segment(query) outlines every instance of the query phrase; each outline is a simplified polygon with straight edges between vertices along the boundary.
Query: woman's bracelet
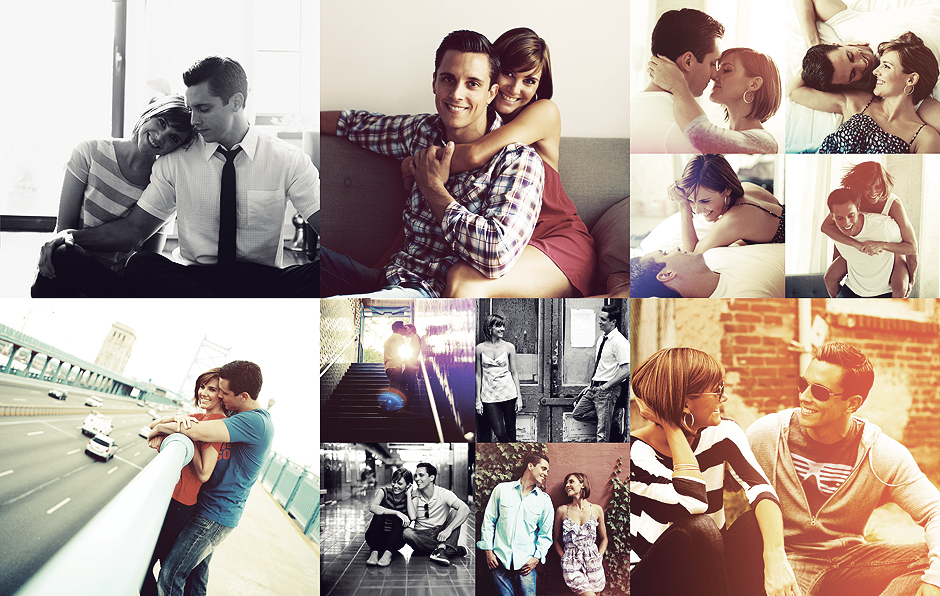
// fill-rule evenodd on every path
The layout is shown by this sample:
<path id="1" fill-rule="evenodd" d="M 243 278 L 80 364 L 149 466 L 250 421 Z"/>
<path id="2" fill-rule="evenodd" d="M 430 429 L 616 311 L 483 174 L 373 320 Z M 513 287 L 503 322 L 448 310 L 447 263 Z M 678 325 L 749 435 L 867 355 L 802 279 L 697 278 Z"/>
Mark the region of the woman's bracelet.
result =
<path id="1" fill-rule="evenodd" d="M 700 466 L 697 464 L 674 464 L 673 469 L 674 472 L 683 471 L 700 471 Z"/>

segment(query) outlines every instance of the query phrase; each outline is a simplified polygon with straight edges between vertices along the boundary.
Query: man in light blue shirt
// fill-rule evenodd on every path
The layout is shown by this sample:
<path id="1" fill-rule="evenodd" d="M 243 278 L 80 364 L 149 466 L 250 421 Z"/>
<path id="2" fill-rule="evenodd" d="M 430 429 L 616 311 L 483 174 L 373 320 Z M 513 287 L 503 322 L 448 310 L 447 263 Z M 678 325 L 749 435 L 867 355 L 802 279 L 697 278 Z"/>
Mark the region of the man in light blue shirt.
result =
<path id="1" fill-rule="evenodd" d="M 495 585 L 500 596 L 536 596 L 536 577 L 535 568 L 540 560 L 544 565 L 546 554 L 551 546 L 554 517 L 551 498 L 537 486 L 544 486 L 549 469 L 549 458 L 543 454 L 529 454 L 521 461 L 524 469 L 520 480 L 498 484 L 493 491 L 486 508 L 482 529 L 482 537 L 476 546 L 485 552 L 488 567 L 493 571 Z"/>

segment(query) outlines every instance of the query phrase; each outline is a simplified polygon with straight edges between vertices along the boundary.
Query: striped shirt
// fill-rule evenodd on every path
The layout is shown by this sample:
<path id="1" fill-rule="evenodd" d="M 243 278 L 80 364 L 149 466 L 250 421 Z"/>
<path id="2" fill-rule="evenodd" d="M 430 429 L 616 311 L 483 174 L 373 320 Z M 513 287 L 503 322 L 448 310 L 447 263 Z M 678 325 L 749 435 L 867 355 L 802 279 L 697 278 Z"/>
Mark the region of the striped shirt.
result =
<path id="1" fill-rule="evenodd" d="M 75 148 L 66 166 L 69 173 L 85 184 L 81 212 L 81 228 L 91 228 L 125 217 L 128 212 L 138 201 L 143 193 L 144 187 L 134 185 L 125 179 L 118 166 L 113 139 L 84 141 Z M 89 251 L 103 264 L 115 271 L 121 271 L 127 259 L 134 251 L 98 252 Z"/>
<path id="2" fill-rule="evenodd" d="M 752 509 L 764 498 L 779 503 L 777 496 L 751 451 L 743 429 L 731 419 L 723 419 L 718 426 L 705 428 L 692 444 L 692 449 L 701 469 L 704 482 L 688 477 L 673 478 L 672 459 L 659 453 L 646 443 L 631 436 L 630 467 L 630 564 L 637 564 L 671 523 L 693 514 L 709 513 L 719 528 L 724 527 L 723 494 L 725 463 L 729 464 L 733 478 L 744 490 Z"/>
<path id="3" fill-rule="evenodd" d="M 275 267 L 283 267 L 284 225 L 288 201 L 307 220 L 320 209 L 320 185 L 318 172 L 307 155 L 299 148 L 272 136 L 260 134 L 253 125 L 238 145 L 243 149 L 234 158 L 236 174 L 237 233 L 236 252 L 237 260 Z M 221 172 L 226 160 L 217 151 L 219 143 L 206 143 L 200 135 L 188 150 L 177 150 L 157 160 L 154 166 L 150 184 L 140 199 L 140 207 L 151 216 L 166 220 L 178 211 L 177 220 L 181 258 L 188 264 L 213 265 L 217 263 L 221 180 Z"/>
<path id="4" fill-rule="evenodd" d="M 466 261 L 488 278 L 500 278 L 514 265 L 531 237 L 539 216 L 544 178 L 544 166 L 537 153 L 527 145 L 513 144 L 502 149 L 483 167 L 477 170 L 452 174 L 444 186 L 455 200 L 446 208 L 440 224 L 415 183 L 407 200 L 403 216 L 405 240 L 402 250 L 394 255 L 385 269 L 385 276 L 391 286 L 418 285 L 432 296 L 440 296 L 444 290 L 448 269 L 460 260 Z M 444 129 L 437 115 L 386 116 L 360 111 L 345 111 L 340 115 L 336 135 L 346 137 L 364 148 L 397 159 L 403 159 L 429 147 L 445 145 Z M 502 125 L 496 112 L 490 131 Z"/>

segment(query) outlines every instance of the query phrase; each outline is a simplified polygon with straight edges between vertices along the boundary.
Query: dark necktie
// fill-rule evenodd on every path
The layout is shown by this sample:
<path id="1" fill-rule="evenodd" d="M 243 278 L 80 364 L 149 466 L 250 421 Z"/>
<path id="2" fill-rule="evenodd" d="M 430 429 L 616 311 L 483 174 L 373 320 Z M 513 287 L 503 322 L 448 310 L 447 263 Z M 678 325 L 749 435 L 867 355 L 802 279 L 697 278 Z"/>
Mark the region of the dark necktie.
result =
<path id="1" fill-rule="evenodd" d="M 607 335 L 605 335 L 602 340 L 599 350 L 598 350 L 593 371 L 590 380 L 593 381 L 593 377 L 596 373 L 597 368 L 599 364 L 605 344 L 607 340 Z"/>
<path id="2" fill-rule="evenodd" d="M 236 176 L 234 160 L 241 147 L 237 147 L 229 152 L 220 147 L 216 150 L 227 160 L 222 169 L 220 200 L 220 220 L 218 244 L 218 264 L 224 266 L 230 266 L 236 262 L 236 239 L 237 231 L 236 204 Z"/>

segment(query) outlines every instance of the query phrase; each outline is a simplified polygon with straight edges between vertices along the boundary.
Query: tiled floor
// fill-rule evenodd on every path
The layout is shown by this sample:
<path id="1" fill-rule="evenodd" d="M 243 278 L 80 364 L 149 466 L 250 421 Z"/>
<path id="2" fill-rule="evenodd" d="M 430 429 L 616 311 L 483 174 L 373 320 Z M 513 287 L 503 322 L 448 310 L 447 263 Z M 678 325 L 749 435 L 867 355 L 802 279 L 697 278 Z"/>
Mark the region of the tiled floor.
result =
<path id="1" fill-rule="evenodd" d="M 475 519 L 472 513 L 461 529 L 460 544 L 468 548 L 469 556 L 452 558 L 450 567 L 443 567 L 431 562 L 427 556 L 411 556 L 411 547 L 405 546 L 400 556 L 395 556 L 388 567 L 371 567 L 364 565 L 370 552 L 363 536 L 373 515 L 367 511 L 371 497 L 360 496 L 323 507 L 321 511 L 321 596 L 447 596 L 451 595 L 472 596 L 474 592 L 475 547 L 473 542 Z"/>

